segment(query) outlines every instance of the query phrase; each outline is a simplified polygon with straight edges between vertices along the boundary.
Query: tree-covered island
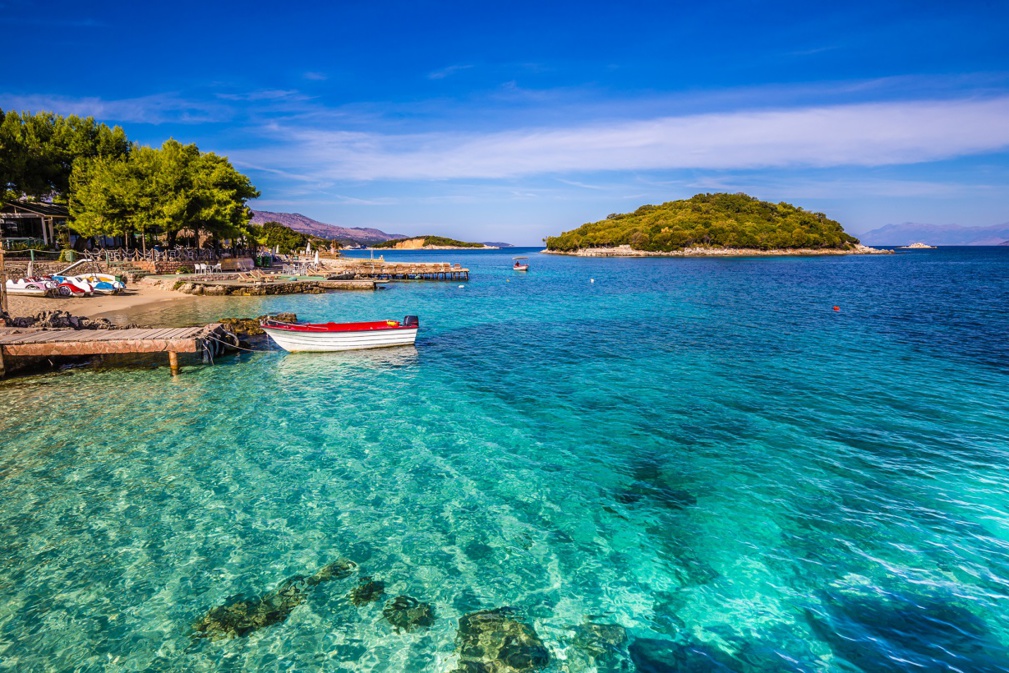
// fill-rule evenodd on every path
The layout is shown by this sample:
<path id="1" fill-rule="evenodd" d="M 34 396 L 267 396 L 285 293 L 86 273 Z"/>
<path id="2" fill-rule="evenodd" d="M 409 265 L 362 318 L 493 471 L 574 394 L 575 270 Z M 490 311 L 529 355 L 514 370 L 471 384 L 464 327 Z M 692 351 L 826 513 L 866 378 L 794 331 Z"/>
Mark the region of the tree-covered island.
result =
<path id="1" fill-rule="evenodd" d="M 610 215 L 605 219 L 545 239 L 547 251 L 567 254 L 627 256 L 695 254 L 834 254 L 880 252 L 861 245 L 858 239 L 846 233 L 837 221 L 786 203 L 770 203 L 742 194 L 697 194 L 688 199 L 641 207 L 631 213 Z"/>

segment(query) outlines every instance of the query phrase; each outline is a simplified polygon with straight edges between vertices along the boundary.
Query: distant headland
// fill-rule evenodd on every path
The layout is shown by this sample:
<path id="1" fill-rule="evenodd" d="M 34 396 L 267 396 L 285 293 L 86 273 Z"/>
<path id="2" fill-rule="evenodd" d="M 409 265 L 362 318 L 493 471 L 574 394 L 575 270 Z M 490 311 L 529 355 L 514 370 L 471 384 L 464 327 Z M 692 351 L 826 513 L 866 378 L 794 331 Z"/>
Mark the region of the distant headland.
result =
<path id="1" fill-rule="evenodd" d="M 390 240 L 371 246 L 377 249 L 495 249 L 497 247 L 479 242 L 467 242 L 440 236 L 429 235 L 395 240 Z"/>
<path id="2" fill-rule="evenodd" d="M 585 224 L 578 228 L 546 239 L 546 252 L 582 256 L 644 257 L 649 256 L 716 256 L 890 254 L 892 250 L 880 250 L 861 245 L 858 239 L 846 233 L 838 222 L 821 213 L 813 213 L 787 203 L 770 203 L 742 194 L 697 194 L 689 199 L 668 202 L 661 205 L 645 205 L 630 213 L 609 215 L 605 220 Z"/>

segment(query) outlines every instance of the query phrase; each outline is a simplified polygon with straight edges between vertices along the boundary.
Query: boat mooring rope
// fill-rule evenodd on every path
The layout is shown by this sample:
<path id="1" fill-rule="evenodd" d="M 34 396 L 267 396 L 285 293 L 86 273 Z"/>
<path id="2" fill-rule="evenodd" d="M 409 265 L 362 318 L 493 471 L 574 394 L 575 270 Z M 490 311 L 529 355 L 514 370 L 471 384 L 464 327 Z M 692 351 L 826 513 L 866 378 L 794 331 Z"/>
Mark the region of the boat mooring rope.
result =
<path id="1" fill-rule="evenodd" d="M 216 341 L 228 347 L 249 352 L 258 353 L 269 353 L 275 351 L 269 350 L 263 350 L 246 348 L 238 345 L 231 344 L 227 342 L 221 340 L 213 336 L 208 335 L 206 338 Z"/>

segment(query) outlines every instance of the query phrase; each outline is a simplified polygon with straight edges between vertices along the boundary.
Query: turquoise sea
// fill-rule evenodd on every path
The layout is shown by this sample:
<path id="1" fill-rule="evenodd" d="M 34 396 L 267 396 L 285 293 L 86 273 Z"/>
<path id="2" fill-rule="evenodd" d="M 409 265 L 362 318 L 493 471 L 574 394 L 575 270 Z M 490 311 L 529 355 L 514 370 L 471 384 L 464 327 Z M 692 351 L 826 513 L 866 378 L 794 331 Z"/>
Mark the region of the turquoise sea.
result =
<path id="1" fill-rule="evenodd" d="M 470 283 L 400 283 L 380 292 L 168 303 L 125 318 L 139 322 L 196 323 L 229 316 L 294 310 L 302 320 L 365 320 L 420 315 L 422 329 L 415 349 L 337 354 L 241 353 L 169 378 L 166 368 L 72 369 L 0 384 L 0 669 L 23 671 L 260 670 L 451 671 L 457 667 L 456 631 L 464 614 L 506 606 L 537 633 L 549 653 L 549 671 L 1009 671 L 1009 248 L 953 248 L 866 257 L 723 259 L 580 259 L 532 254 L 527 276 L 509 270 L 514 252 L 387 253 L 386 258 L 459 261 L 472 270 Z M 193 623 L 237 594 L 263 596 L 294 575 L 308 575 L 343 556 L 359 564 L 354 577 L 318 584 L 283 620 L 239 638 L 194 639 Z M 434 605 L 432 627 L 398 633 L 382 616 L 384 602 L 403 593 Z M 384 599 L 359 607 L 347 599 L 360 574 L 385 582 Z M 586 623 L 622 626 L 627 637 L 586 644 Z"/>

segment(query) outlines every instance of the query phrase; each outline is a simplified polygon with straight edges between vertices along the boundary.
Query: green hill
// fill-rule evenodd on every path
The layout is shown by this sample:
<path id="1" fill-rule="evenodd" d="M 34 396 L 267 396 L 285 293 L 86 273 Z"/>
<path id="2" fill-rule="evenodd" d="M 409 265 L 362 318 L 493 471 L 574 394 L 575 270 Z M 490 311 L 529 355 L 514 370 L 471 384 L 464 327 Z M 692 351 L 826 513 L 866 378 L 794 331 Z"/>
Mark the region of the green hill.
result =
<path id="1" fill-rule="evenodd" d="M 609 215 L 605 220 L 585 224 L 578 228 L 546 239 L 547 249 L 567 252 L 587 248 L 627 245 L 636 250 L 659 252 L 670 252 L 689 247 L 742 248 L 766 250 L 803 248 L 822 249 L 851 249 L 859 241 L 845 232 L 840 224 L 821 213 L 812 213 L 786 203 L 773 204 L 742 194 L 699 194 L 689 199 L 639 207 L 634 213 Z"/>

